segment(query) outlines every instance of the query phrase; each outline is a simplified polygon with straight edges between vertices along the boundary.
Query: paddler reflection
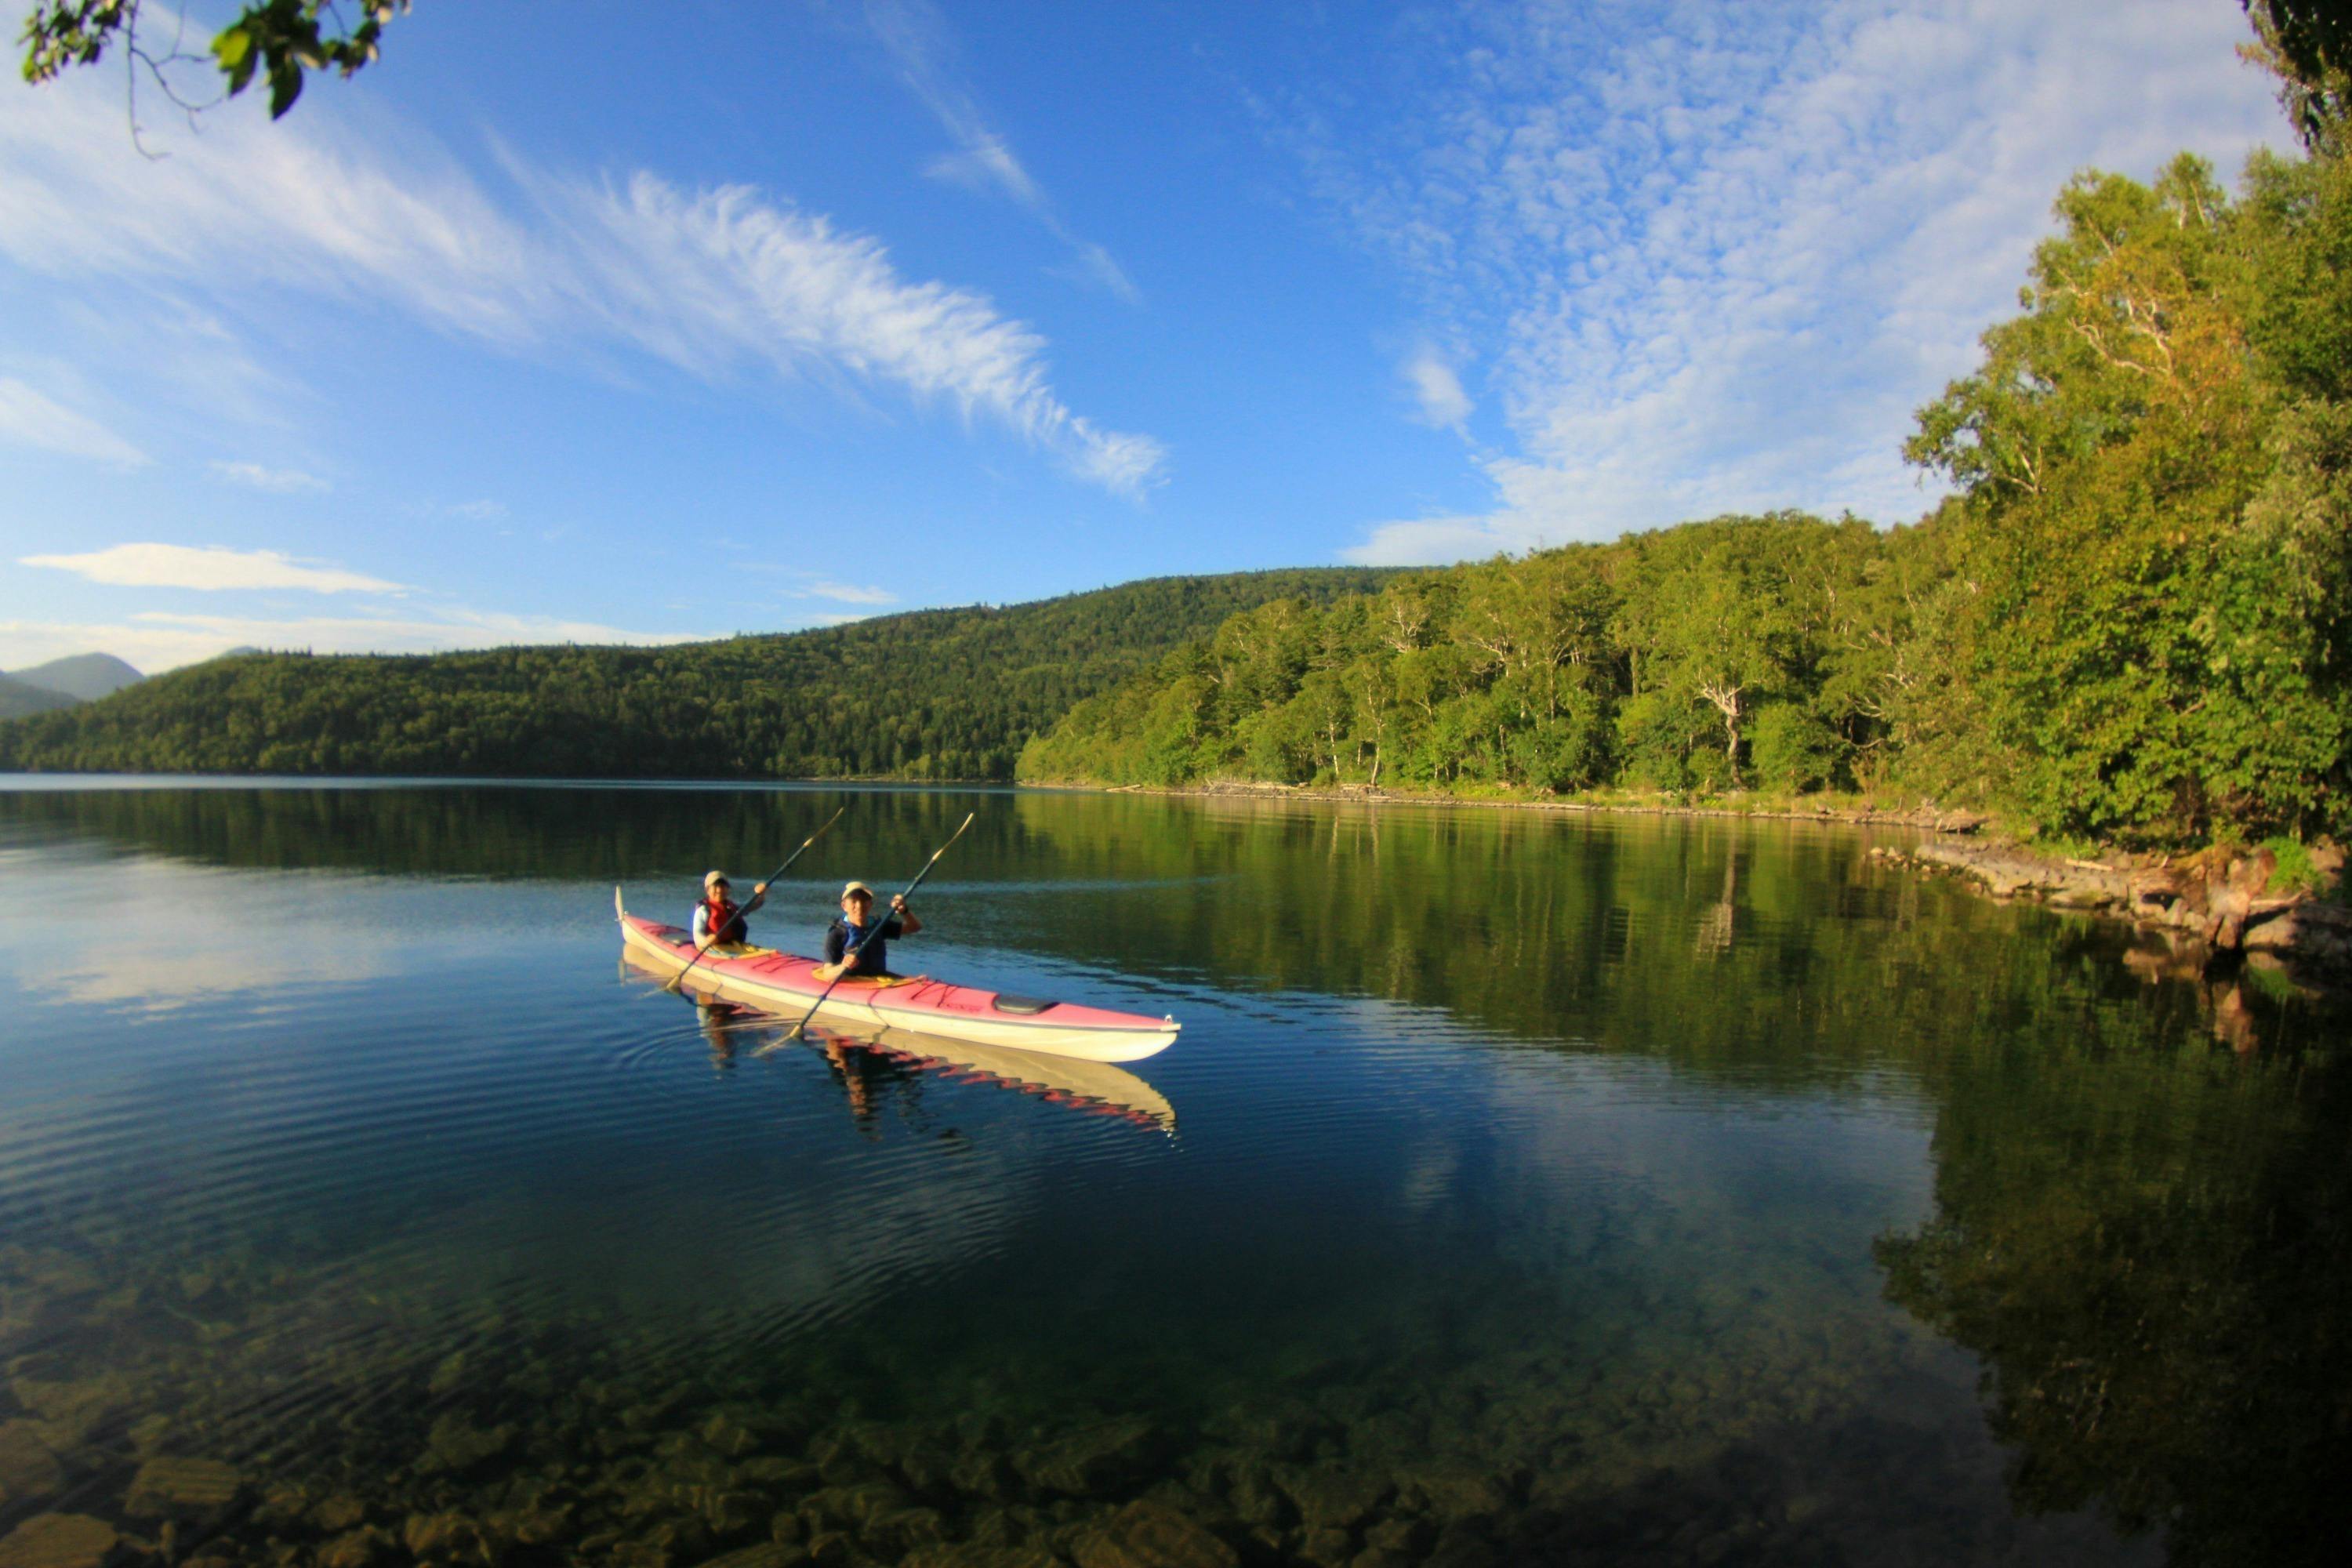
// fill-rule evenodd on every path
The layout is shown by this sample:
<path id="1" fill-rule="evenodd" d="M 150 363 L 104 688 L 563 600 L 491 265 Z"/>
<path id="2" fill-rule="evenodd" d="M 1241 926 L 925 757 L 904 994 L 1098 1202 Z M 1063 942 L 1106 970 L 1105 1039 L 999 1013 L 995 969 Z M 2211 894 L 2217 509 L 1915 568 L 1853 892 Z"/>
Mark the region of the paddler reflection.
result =
<path id="1" fill-rule="evenodd" d="M 844 1090 L 854 1124 L 867 1139 L 879 1139 L 875 1114 L 876 1080 L 889 1076 L 888 1065 L 875 1061 L 869 1054 L 837 1037 L 818 1037 L 830 1074 Z"/>
<path id="2" fill-rule="evenodd" d="M 709 1047 L 714 1068 L 723 1072 L 732 1066 L 736 1051 L 736 1033 L 747 1017 L 742 1010 L 730 1004 L 698 996 L 694 999 L 699 1027 Z"/>

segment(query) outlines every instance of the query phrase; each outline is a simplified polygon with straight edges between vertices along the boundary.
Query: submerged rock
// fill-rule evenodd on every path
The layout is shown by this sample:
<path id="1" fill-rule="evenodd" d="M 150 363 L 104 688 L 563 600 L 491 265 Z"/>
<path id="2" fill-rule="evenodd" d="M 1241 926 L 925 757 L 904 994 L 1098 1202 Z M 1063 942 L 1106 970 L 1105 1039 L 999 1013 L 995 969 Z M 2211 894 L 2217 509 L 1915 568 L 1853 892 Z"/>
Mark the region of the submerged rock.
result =
<path id="1" fill-rule="evenodd" d="M 425 1452 L 415 1465 L 419 1474 L 460 1474 L 478 1468 L 505 1455 L 513 1447 L 517 1429 L 509 1424 L 484 1429 L 473 1426 L 459 1415 L 450 1415 L 436 1420 L 429 1432 Z"/>
<path id="2" fill-rule="evenodd" d="M 476 1522 L 459 1512 L 411 1515 L 404 1528 L 402 1539 L 408 1551 L 422 1563 L 483 1563 L 490 1560 L 489 1544 Z"/>
<path id="3" fill-rule="evenodd" d="M 112 1376 L 69 1382 L 19 1376 L 13 1379 L 9 1389 L 20 1405 L 40 1419 L 44 1437 L 53 1446 L 69 1447 L 85 1441 L 132 1403 L 132 1389 L 127 1377 Z"/>
<path id="4" fill-rule="evenodd" d="M 1058 1568 L 1060 1562 L 1048 1549 L 1035 1545 L 997 1547 L 972 1542 L 926 1547 L 908 1554 L 899 1564 L 899 1568 Z"/>
<path id="5" fill-rule="evenodd" d="M 805 1560 L 805 1554 L 798 1546 L 769 1542 L 743 1548 L 704 1562 L 698 1568 L 791 1568 Z"/>
<path id="6" fill-rule="evenodd" d="M 862 1546 L 884 1561 L 895 1561 L 913 1548 L 940 1542 L 947 1534 L 944 1521 L 936 1510 L 922 1506 L 896 1509 L 869 1518 L 859 1533 Z"/>
<path id="7" fill-rule="evenodd" d="M 1032 1485 L 1042 1490 L 1084 1495 L 1108 1489 L 1139 1478 L 1150 1466 L 1160 1439 L 1154 1424 L 1138 1416 L 1102 1422 L 1066 1435 L 1016 1456 L 1014 1467 Z"/>
<path id="8" fill-rule="evenodd" d="M 1141 1499 L 1119 1510 L 1105 1524 L 1077 1540 L 1074 1554 L 1078 1568 L 1238 1568 L 1239 1559 L 1232 1546 L 1175 1508 Z"/>
<path id="9" fill-rule="evenodd" d="M 1496 1515 L 1507 1507 L 1507 1496 L 1500 1480 L 1482 1471 L 1462 1468 L 1423 1469 L 1412 1473 L 1407 1480 L 1407 1492 L 1421 1509 L 1441 1524 Z"/>
<path id="10" fill-rule="evenodd" d="M 378 1568 L 391 1562 L 394 1554 L 394 1543 L 389 1534 L 380 1528 L 369 1527 L 345 1532 L 330 1540 L 319 1549 L 315 1561 L 316 1568 Z"/>
<path id="11" fill-rule="evenodd" d="M 0 1426 L 0 1502 L 21 1502 L 49 1498 L 63 1487 L 64 1469 L 53 1452 L 27 1422 L 13 1421 Z"/>
<path id="12" fill-rule="evenodd" d="M 1336 1468 L 1285 1471 L 1276 1479 L 1291 1498 L 1309 1530 L 1350 1530 L 1387 1499 L 1391 1489 L 1387 1479 L 1367 1472 Z"/>
<path id="13" fill-rule="evenodd" d="M 191 1458 L 166 1458 L 151 1460 L 141 1468 L 129 1489 L 125 1507 L 131 1514 L 150 1518 L 199 1516 L 227 1508 L 244 1489 L 244 1476 L 236 1467 L 218 1461 Z"/>
<path id="14" fill-rule="evenodd" d="M 47 1513 L 30 1518 L 0 1541 L 0 1568 L 98 1568 L 115 1549 L 120 1537 L 112 1527 L 97 1519 L 83 1515 Z"/>

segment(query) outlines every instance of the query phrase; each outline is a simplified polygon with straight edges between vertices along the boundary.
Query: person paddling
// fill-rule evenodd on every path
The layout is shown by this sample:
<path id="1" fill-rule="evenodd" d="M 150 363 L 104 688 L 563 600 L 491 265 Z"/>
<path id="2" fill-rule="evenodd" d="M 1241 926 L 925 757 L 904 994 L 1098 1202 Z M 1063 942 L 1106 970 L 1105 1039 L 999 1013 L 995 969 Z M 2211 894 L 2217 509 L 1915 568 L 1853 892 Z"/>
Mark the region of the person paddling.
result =
<path id="1" fill-rule="evenodd" d="M 709 870 L 704 879 L 704 897 L 697 907 L 693 921 L 693 938 L 698 946 L 706 943 L 716 946 L 748 942 L 748 930 L 744 917 L 763 906 L 767 883 L 756 884 L 750 902 L 739 907 L 731 900 L 730 881 L 721 870 Z"/>
<path id="2" fill-rule="evenodd" d="M 845 974 L 887 976 L 887 941 L 919 932 L 923 925 L 908 908 L 903 896 L 894 896 L 891 902 L 892 914 L 876 930 L 872 928 L 873 893 L 863 882 L 852 881 L 845 886 L 840 901 L 841 916 L 830 923 L 824 936 L 825 963 L 814 971 L 816 977 L 829 983 Z"/>

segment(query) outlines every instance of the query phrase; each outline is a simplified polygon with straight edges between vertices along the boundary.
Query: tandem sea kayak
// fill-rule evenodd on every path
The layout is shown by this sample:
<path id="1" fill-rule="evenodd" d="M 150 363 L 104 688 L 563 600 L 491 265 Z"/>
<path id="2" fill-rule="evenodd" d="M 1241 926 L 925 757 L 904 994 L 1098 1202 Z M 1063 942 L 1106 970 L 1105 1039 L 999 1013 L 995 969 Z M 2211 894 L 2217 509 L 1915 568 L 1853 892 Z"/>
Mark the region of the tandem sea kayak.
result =
<path id="1" fill-rule="evenodd" d="M 835 1027 L 902 1029 L 940 1037 L 1099 1062 L 1131 1062 L 1152 1057 L 1174 1042 L 1181 1027 L 1171 1017 L 1155 1018 L 941 982 L 924 976 L 877 979 L 851 975 L 835 986 L 814 1017 Z M 688 989 L 795 1020 L 826 990 L 815 974 L 819 961 L 769 949 L 750 946 L 713 948 L 686 976 Z M 690 931 L 627 914 L 618 887 L 614 903 L 626 950 L 649 971 L 667 977 L 686 969 L 696 950 Z"/>

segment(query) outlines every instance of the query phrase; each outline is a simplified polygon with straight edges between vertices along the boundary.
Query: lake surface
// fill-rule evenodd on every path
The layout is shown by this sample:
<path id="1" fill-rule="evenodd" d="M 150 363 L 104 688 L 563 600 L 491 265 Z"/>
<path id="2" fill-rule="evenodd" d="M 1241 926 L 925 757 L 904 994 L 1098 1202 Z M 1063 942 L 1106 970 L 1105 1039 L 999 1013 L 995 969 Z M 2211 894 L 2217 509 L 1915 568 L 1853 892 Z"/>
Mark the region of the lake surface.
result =
<path id="1" fill-rule="evenodd" d="M 2341 1029 L 2255 976 L 2207 983 L 2105 929 L 1877 869 L 1858 832 L 1704 820 L 1008 792 L 0 783 L 0 1563 L 87 1561 L 100 1546 L 208 1563 L 2107 1563 L 2333 1562 L 2352 1518 L 2352 1088 L 2331 1049 Z M 1079 1083 L 914 1066 L 670 996 L 622 963 L 611 899 L 683 924 L 707 866 L 749 882 L 843 803 L 850 809 L 753 921 L 755 936 L 809 950 L 845 876 L 896 887 L 969 810 L 979 819 L 916 901 L 929 929 L 892 949 L 897 967 L 1181 1019 L 1181 1041 L 1126 1076 Z"/>

